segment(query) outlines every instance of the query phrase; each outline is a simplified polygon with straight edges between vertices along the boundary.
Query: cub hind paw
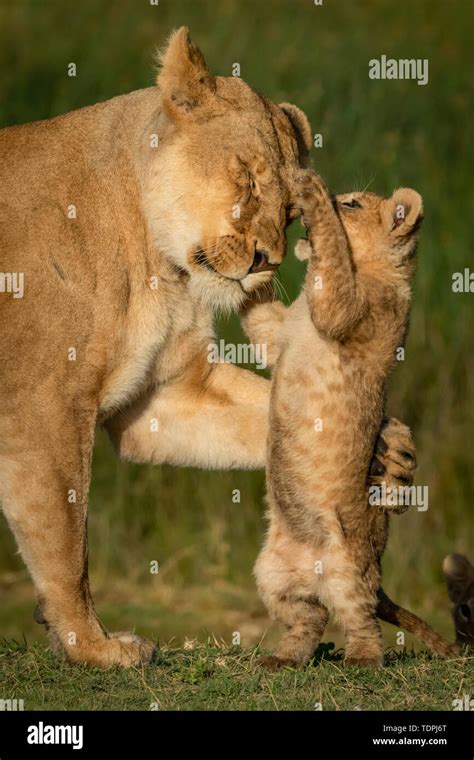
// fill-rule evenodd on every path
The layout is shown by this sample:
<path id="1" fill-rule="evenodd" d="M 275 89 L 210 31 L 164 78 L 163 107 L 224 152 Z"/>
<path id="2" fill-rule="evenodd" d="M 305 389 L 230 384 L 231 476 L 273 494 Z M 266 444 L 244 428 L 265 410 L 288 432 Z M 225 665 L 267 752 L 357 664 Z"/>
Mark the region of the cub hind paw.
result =
<path id="1" fill-rule="evenodd" d="M 344 659 L 344 666 L 351 667 L 359 667 L 369 669 L 379 669 L 383 667 L 383 656 L 349 656 Z"/>
<path id="2" fill-rule="evenodd" d="M 266 669 L 272 672 L 276 672 L 284 667 L 296 667 L 297 663 L 293 660 L 288 658 L 281 658 L 275 655 L 269 655 L 258 658 L 257 663 L 258 666 Z"/>

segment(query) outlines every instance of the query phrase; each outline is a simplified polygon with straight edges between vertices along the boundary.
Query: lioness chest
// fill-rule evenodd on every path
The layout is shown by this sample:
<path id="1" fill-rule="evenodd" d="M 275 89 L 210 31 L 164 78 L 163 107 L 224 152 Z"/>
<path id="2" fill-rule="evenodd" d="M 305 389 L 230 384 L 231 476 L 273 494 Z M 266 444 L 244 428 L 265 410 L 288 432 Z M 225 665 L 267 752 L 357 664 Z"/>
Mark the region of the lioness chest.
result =
<path id="1" fill-rule="evenodd" d="M 212 329 L 212 316 L 208 309 L 191 298 L 186 288 L 179 282 L 163 282 L 153 291 L 144 292 L 136 296 L 130 305 L 126 318 L 118 328 L 118 334 L 115 339 L 115 351 L 100 397 L 100 414 L 104 416 L 127 404 L 151 383 L 164 384 L 180 374 L 198 352 L 204 349 Z"/>

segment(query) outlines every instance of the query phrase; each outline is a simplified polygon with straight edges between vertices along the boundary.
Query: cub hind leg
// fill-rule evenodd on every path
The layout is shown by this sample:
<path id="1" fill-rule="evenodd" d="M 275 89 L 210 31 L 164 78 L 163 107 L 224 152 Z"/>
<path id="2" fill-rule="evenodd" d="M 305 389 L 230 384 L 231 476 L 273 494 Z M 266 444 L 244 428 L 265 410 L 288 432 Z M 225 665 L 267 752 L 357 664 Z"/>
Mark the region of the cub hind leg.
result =
<path id="1" fill-rule="evenodd" d="M 308 662 L 321 641 L 329 616 L 327 608 L 321 604 L 317 595 L 317 581 L 314 564 L 314 549 L 294 540 L 278 523 L 277 518 L 273 519 L 264 547 L 257 560 L 254 570 L 259 591 L 271 618 L 285 625 L 287 629 L 274 654 L 260 659 L 260 664 L 274 671 L 285 665 L 302 666 Z"/>
<path id="2" fill-rule="evenodd" d="M 383 643 L 380 626 L 376 616 L 377 600 L 376 591 L 378 587 L 380 573 L 375 563 L 371 563 L 364 570 L 353 558 L 353 554 L 343 545 L 333 545 L 323 568 L 322 582 L 323 590 L 322 595 L 328 606 L 334 611 L 346 637 L 345 664 L 366 667 L 381 667 L 383 663 Z M 361 548 L 357 553 L 361 557 L 367 557 L 369 551 Z"/>

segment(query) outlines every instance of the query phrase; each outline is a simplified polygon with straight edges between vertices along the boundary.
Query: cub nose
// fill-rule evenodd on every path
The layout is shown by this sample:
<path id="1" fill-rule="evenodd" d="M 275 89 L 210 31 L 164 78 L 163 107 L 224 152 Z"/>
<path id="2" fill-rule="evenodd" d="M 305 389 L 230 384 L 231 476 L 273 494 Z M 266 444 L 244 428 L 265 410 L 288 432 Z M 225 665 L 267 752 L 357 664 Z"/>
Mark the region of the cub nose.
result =
<path id="1" fill-rule="evenodd" d="M 278 264 L 273 264 L 269 262 L 269 258 L 267 252 L 260 250 L 256 250 L 255 253 L 253 263 L 247 273 L 254 273 L 267 271 L 271 271 L 277 269 Z"/>

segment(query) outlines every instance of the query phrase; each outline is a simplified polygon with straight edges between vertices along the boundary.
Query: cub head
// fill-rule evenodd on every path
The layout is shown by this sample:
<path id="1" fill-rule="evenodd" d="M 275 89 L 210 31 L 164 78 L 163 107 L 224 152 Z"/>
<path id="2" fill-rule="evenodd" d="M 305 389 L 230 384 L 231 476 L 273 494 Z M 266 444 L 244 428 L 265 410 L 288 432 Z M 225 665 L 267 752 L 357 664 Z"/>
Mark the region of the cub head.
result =
<path id="1" fill-rule="evenodd" d="M 332 196 L 333 205 L 343 225 L 351 250 L 354 262 L 359 268 L 377 270 L 386 275 L 390 269 L 407 278 L 413 274 L 418 233 L 423 217 L 423 205 L 421 196 L 414 190 L 406 188 L 396 189 L 390 198 L 384 198 L 369 192 L 353 192 Z M 299 258 L 306 258 L 311 250 L 306 246 L 300 246 L 297 254 Z"/>
<path id="2" fill-rule="evenodd" d="M 467 558 L 458 554 L 450 554 L 443 560 L 443 569 L 447 584 L 449 596 L 454 605 L 452 612 L 456 633 L 456 640 L 459 645 L 467 644 L 474 645 L 474 568 Z"/>
<path id="3" fill-rule="evenodd" d="M 158 251 L 189 276 L 189 285 L 211 304 L 234 309 L 254 290 L 271 279 L 273 272 L 282 261 L 286 248 L 285 229 L 293 214 L 290 209 L 289 176 L 295 164 L 305 161 L 311 142 L 311 129 L 305 116 L 297 107 L 287 104 L 277 106 L 253 90 L 239 78 L 212 76 L 198 48 L 190 41 L 187 29 L 183 27 L 172 35 L 160 57 L 161 69 L 157 80 L 160 98 L 159 129 L 159 146 L 147 179 L 147 204 L 153 239 Z"/>
<path id="4" fill-rule="evenodd" d="M 385 272 L 388 264 L 395 272 L 408 277 L 413 274 L 418 233 L 423 217 L 423 204 L 421 196 L 414 189 L 398 188 L 389 199 L 367 192 L 359 192 L 337 195 L 335 201 L 335 207 L 341 219 L 348 238 L 356 265 L 381 266 Z"/>

